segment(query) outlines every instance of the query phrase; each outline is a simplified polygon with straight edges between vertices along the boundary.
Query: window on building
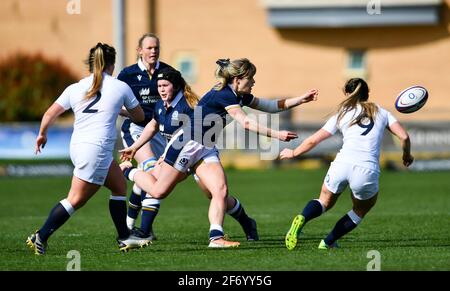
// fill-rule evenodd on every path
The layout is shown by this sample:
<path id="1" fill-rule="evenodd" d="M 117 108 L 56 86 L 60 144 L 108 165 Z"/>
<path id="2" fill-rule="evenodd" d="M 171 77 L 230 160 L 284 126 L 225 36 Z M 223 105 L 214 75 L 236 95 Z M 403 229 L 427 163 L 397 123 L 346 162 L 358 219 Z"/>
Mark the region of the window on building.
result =
<path id="1" fill-rule="evenodd" d="M 190 84 L 192 84 L 196 82 L 198 76 L 197 75 L 197 63 L 196 58 L 193 53 L 185 52 L 181 52 L 177 53 L 174 60 L 174 64 L 177 69 L 182 73 L 184 79 Z"/>
<path id="2" fill-rule="evenodd" d="M 348 60 L 349 60 L 348 68 L 351 69 L 358 69 L 360 70 L 365 68 L 365 51 L 361 50 L 350 50 L 349 52 L 349 56 Z"/>
<path id="3" fill-rule="evenodd" d="M 367 73 L 366 54 L 366 50 L 360 49 L 350 49 L 352 50 L 348 50 L 347 62 L 346 73 L 346 77 L 353 78 L 351 77 L 356 77 L 367 78 Z"/>
<path id="4" fill-rule="evenodd" d="M 179 64 L 180 68 L 180 71 L 184 74 L 188 75 L 192 74 L 192 69 L 193 67 L 192 60 L 190 60 L 184 59 L 186 60 L 182 60 Z"/>

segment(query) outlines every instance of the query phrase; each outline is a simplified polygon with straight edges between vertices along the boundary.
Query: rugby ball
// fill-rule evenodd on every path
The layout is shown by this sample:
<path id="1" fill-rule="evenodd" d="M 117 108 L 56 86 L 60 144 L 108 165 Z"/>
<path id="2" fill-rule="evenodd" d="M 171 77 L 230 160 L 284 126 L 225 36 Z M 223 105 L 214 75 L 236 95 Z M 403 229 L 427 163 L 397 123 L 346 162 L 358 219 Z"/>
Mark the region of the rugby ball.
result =
<path id="1" fill-rule="evenodd" d="M 424 106 L 428 98 L 428 90 L 421 86 L 413 86 L 404 90 L 400 93 L 396 99 L 395 104 L 397 111 L 404 113 L 412 113 L 418 110 Z"/>

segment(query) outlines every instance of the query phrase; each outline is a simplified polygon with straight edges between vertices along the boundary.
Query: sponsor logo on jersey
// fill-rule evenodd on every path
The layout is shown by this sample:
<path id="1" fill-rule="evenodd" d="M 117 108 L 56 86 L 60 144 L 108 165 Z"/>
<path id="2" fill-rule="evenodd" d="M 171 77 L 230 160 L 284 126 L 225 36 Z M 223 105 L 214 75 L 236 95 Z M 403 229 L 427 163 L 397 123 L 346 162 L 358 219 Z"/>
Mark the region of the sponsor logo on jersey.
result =
<path id="1" fill-rule="evenodd" d="M 178 111 L 174 111 L 174 113 L 172 115 L 172 120 L 174 121 L 178 121 L 178 115 L 179 115 Z"/>
<path id="2" fill-rule="evenodd" d="M 150 93 L 150 88 L 142 88 L 139 92 L 139 94 L 141 97 L 146 96 L 148 96 Z"/>

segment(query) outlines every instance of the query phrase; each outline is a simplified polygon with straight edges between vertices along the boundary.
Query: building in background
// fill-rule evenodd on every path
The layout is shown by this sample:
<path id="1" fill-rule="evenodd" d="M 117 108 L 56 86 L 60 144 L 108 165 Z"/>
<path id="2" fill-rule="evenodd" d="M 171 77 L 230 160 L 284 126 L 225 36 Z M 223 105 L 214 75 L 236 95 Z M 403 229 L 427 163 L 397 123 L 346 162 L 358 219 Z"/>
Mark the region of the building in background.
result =
<path id="1" fill-rule="evenodd" d="M 231 58 L 248 57 L 257 67 L 255 95 L 269 98 L 297 96 L 311 88 L 320 89 L 320 101 L 294 110 L 287 116 L 293 124 L 321 124 L 343 98 L 341 89 L 346 79 L 356 76 L 364 77 L 370 85 L 372 100 L 394 112 L 394 100 L 399 92 L 412 85 L 423 85 L 429 90 L 430 97 L 424 108 L 413 114 L 395 114 L 401 121 L 425 124 L 440 124 L 439 130 L 433 133 L 446 137 L 439 142 L 444 146 L 450 145 L 450 133 L 446 128 L 450 120 L 450 106 L 448 90 L 448 80 L 450 76 L 450 0 L 225 0 L 124 0 L 126 66 L 135 62 L 137 39 L 146 32 L 154 32 L 161 37 L 161 58 L 181 70 L 196 92 L 201 96 L 214 85 L 215 61 L 219 58 Z M 44 54 L 48 57 L 61 59 L 81 76 L 88 73 L 83 63 L 89 48 L 99 41 L 114 44 L 113 17 L 113 0 L 2 0 L 0 4 L 0 59 L 19 51 Z M 419 131 L 418 139 L 427 135 Z"/>
<path id="2" fill-rule="evenodd" d="M 126 64 L 134 63 L 136 56 L 135 50 L 139 36 L 148 31 L 156 32 L 160 36 L 162 43 L 161 57 L 181 70 L 197 92 L 203 95 L 214 83 L 215 60 L 224 57 L 235 58 L 248 56 L 257 66 L 255 94 L 264 97 L 295 96 L 313 87 L 320 89 L 320 102 L 294 111 L 292 121 L 321 121 L 342 100 L 341 87 L 348 77 L 361 76 L 367 79 L 371 87 L 373 99 L 392 111 L 395 95 L 407 86 L 421 84 L 430 90 L 430 98 L 427 105 L 420 111 L 411 115 L 401 115 L 402 119 L 409 121 L 450 120 L 450 102 L 448 102 L 447 81 L 450 75 L 450 45 L 449 0 L 232 0 L 226 1 L 204 0 L 125 0 L 125 34 Z M 83 61 L 89 48 L 99 41 L 113 43 L 113 0 L 33 0 L 5 0 L 0 2 L 0 57 L 5 57 L 18 51 L 31 52 L 40 52 L 50 57 L 59 58 L 72 67 L 80 76 L 86 73 Z"/>

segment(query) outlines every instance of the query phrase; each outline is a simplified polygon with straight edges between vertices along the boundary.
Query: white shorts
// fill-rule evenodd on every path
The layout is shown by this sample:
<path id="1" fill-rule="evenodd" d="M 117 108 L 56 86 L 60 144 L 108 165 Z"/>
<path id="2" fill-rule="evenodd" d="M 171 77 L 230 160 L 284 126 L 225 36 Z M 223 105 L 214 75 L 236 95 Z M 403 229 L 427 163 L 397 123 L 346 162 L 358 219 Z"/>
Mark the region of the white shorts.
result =
<path id="1" fill-rule="evenodd" d="M 180 133 L 175 136 L 172 139 L 168 144 L 164 153 L 164 161 L 179 171 L 185 173 L 190 171 L 192 167 L 196 166 L 202 160 L 207 163 L 216 162 L 220 162 L 217 147 L 209 148 L 195 141 L 191 140 L 186 143 L 182 148 L 179 148 L 174 141 L 179 137 L 181 133 Z"/>
<path id="2" fill-rule="evenodd" d="M 145 128 L 136 124 L 126 119 L 122 126 L 121 131 L 122 140 L 124 147 L 129 147 L 139 138 Z M 149 141 L 151 149 L 154 154 L 156 158 L 159 158 L 163 153 L 167 143 L 165 139 L 158 131 L 150 141 Z"/>
<path id="3" fill-rule="evenodd" d="M 349 185 L 354 197 L 359 200 L 366 200 L 372 198 L 379 190 L 379 172 L 356 165 L 339 162 L 332 162 L 324 180 L 324 183 L 328 190 L 336 194 L 342 193 L 348 185 Z"/>
<path id="4" fill-rule="evenodd" d="M 99 145 L 84 143 L 70 144 L 70 155 L 74 168 L 73 174 L 80 179 L 93 184 L 103 185 L 108 174 L 110 166 L 113 160 L 113 149 L 110 147 L 106 148 Z"/>

